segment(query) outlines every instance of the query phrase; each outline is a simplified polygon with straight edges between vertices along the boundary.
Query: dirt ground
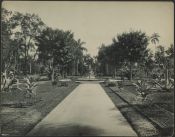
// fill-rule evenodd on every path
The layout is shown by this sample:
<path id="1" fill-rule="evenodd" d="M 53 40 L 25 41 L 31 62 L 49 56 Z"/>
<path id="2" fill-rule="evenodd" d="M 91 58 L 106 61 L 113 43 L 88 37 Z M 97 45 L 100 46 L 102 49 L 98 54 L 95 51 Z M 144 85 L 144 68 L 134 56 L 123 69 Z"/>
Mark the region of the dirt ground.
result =
<path id="1" fill-rule="evenodd" d="M 70 86 L 66 87 L 62 86 L 62 87 L 55 86 L 55 87 L 52 86 L 50 81 L 43 81 L 38 83 L 39 86 L 37 87 L 36 91 L 36 95 L 37 101 L 35 104 L 28 106 L 18 107 L 10 105 L 11 106 L 1 106 L 0 121 L 1 121 L 0 125 L 0 129 L 1 135 L 6 136 L 16 135 L 19 136 L 25 135 L 27 133 L 41 120 L 55 107 L 70 93 L 74 90 L 73 89 L 79 84 L 73 82 L 68 85 Z"/>

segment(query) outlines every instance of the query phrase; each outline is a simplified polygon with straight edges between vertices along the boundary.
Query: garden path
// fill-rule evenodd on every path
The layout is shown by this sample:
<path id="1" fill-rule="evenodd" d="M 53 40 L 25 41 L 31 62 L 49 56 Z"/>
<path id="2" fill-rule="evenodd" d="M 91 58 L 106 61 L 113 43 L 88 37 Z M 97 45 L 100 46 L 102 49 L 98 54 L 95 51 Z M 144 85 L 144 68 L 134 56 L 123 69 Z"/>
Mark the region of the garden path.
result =
<path id="1" fill-rule="evenodd" d="M 98 82 L 89 82 L 87 83 L 85 82 L 81 84 L 70 94 L 54 109 L 39 123 L 26 135 L 42 136 L 59 135 L 59 136 L 64 135 L 80 135 L 107 136 L 137 136 L 135 132 L 131 127 L 123 116 L 120 112 L 115 106 Z"/>

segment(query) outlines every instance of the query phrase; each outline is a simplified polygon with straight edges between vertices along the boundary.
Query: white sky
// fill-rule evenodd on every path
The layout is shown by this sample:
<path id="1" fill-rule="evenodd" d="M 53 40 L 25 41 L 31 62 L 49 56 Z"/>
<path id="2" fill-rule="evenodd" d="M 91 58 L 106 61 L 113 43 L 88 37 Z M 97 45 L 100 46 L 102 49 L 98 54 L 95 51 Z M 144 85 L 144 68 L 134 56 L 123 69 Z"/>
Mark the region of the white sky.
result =
<path id="1" fill-rule="evenodd" d="M 23 13 L 33 13 L 38 14 L 46 25 L 50 27 L 55 28 L 66 30 L 71 30 L 75 35 L 76 39 L 80 38 L 87 43 L 83 46 L 88 49 L 88 52 L 92 55 L 96 55 L 98 51 L 98 47 L 103 43 L 105 44 L 109 44 L 112 42 L 112 38 L 121 33 L 131 30 L 140 30 L 144 32 L 149 36 L 155 32 L 160 34 L 160 40 L 159 44 L 168 47 L 172 44 L 174 44 L 174 6 L 172 2 L 109 2 L 87 2 L 73 1 L 75 2 L 67 1 L 7 1 L 3 1 L 2 6 L 7 9 L 13 11 L 17 11 Z M 154 50 L 154 45 L 150 44 L 149 47 Z"/>

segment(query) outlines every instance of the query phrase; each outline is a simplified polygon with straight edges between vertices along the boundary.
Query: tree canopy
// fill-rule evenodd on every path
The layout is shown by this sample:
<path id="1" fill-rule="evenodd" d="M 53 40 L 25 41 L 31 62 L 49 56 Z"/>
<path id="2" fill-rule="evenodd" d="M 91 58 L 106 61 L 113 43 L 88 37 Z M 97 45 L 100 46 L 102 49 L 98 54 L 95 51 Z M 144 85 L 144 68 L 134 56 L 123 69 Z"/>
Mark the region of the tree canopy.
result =
<path id="1" fill-rule="evenodd" d="M 140 31 L 130 31 L 132 32 L 127 32 L 117 35 L 117 37 L 115 38 L 113 38 L 112 42 L 113 43 L 108 46 L 102 45 L 99 50 L 98 55 L 98 60 L 100 63 L 101 64 L 107 63 L 109 65 L 114 66 L 114 69 L 118 68 L 118 69 L 122 67 L 124 65 L 126 65 L 126 61 L 128 63 L 129 67 L 132 67 L 134 63 L 137 63 L 144 60 L 144 59 L 148 54 L 147 45 L 148 47 L 148 40 L 149 42 L 148 36 L 144 33 Z"/>
<path id="2" fill-rule="evenodd" d="M 29 67 L 30 69 L 30 74 L 32 71 L 32 66 L 30 65 L 38 66 L 38 65 L 33 65 L 39 63 L 40 66 L 44 65 L 49 64 L 53 66 L 59 66 L 61 70 L 67 71 L 67 66 L 71 67 L 70 71 L 74 74 L 78 74 L 80 70 L 81 71 L 79 67 L 83 64 L 84 51 L 87 50 L 82 45 L 86 44 L 81 39 L 75 40 L 74 33 L 69 30 L 65 31 L 58 29 L 53 29 L 50 27 L 46 26 L 39 16 L 35 14 L 31 14 L 27 13 L 23 14 L 19 12 L 12 12 L 7 10 L 3 8 L 2 11 L 2 42 L 1 40 L 3 57 L 2 61 L 3 71 L 9 68 L 17 71 L 21 71 L 25 74 L 29 73 Z"/>

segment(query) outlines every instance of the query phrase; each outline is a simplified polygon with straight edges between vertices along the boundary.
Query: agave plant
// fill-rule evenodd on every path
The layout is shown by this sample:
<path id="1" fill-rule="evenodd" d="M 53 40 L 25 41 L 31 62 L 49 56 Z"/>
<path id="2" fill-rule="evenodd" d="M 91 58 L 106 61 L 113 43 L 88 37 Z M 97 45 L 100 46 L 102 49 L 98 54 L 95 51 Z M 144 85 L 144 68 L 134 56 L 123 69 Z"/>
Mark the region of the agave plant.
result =
<path id="1" fill-rule="evenodd" d="M 174 79 L 170 78 L 169 81 L 169 83 L 166 83 L 165 80 L 159 79 L 157 79 L 153 80 L 154 83 L 159 86 L 162 90 L 167 91 L 169 91 L 174 88 Z"/>
<path id="2" fill-rule="evenodd" d="M 32 81 L 29 77 L 25 77 L 24 79 L 26 83 L 28 93 L 29 92 L 30 93 L 34 93 L 34 89 L 37 85 L 36 82 Z"/>
<path id="3" fill-rule="evenodd" d="M 146 96 L 150 93 L 150 89 L 154 86 L 153 85 L 148 83 L 148 82 L 145 81 L 147 80 L 139 80 L 135 83 L 132 84 L 137 87 L 136 88 L 136 89 L 140 96 L 144 99 L 146 98 Z"/>

